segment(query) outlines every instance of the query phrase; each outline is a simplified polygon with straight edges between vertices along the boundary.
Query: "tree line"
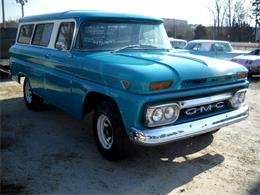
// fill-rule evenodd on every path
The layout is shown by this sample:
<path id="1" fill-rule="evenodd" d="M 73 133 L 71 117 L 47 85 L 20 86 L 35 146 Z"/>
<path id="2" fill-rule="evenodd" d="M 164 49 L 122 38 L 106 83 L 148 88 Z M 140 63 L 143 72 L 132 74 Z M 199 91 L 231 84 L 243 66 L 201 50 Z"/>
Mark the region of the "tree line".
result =
<path id="1" fill-rule="evenodd" d="M 194 31 L 194 39 L 204 39 L 206 38 L 211 39 L 222 39 L 236 42 L 239 41 L 251 41 L 251 42 L 255 41 L 255 35 L 257 30 L 260 26 L 260 0 L 252 0 L 249 6 L 247 7 L 244 0 L 213 0 L 209 6 L 209 10 L 213 17 L 213 27 L 206 27 L 202 25 L 197 26 Z M 254 20 L 256 26 L 252 27 L 250 25 L 250 21 Z"/>

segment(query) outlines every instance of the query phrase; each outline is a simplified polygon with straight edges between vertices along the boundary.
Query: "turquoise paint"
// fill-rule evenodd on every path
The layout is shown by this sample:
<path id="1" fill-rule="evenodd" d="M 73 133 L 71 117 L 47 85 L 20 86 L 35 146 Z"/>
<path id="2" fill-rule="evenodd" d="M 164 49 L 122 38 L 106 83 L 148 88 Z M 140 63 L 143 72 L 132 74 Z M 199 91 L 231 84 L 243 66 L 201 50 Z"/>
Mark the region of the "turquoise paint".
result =
<path id="1" fill-rule="evenodd" d="M 11 71 L 13 79 L 17 80 L 19 74 L 26 75 L 30 80 L 35 93 L 42 97 L 49 102 L 70 113 L 77 117 L 82 118 L 84 114 L 83 107 L 85 98 L 89 93 L 94 92 L 100 93 L 108 96 L 114 99 L 119 108 L 127 131 L 132 127 L 143 129 L 144 111 L 145 107 L 150 104 L 170 102 L 180 99 L 209 94 L 215 94 L 226 91 L 232 91 L 236 89 L 249 87 L 246 79 L 242 79 L 238 80 L 235 76 L 237 72 L 248 71 L 242 66 L 231 62 L 203 57 L 172 52 L 167 50 L 124 50 L 119 52 L 103 51 L 79 51 L 73 48 L 69 51 L 60 51 L 55 49 L 39 47 L 30 45 L 15 44 L 10 50 L 11 56 Z M 94 12 L 79 12 L 75 11 L 49 15 L 26 17 L 21 19 L 20 22 L 26 22 L 51 19 L 58 19 L 75 18 L 77 22 L 77 32 L 81 21 L 83 21 L 85 17 L 89 17 L 97 19 L 102 18 L 132 20 L 162 22 L 160 19 L 143 16 Z M 153 91 L 149 89 L 150 83 L 168 80 L 173 80 L 174 84 L 168 89 Z M 189 86 L 182 84 L 197 79 L 208 79 L 207 82 Z M 128 89 L 122 88 L 121 80 L 128 80 L 130 84 Z M 229 80 L 219 80 L 213 82 L 215 77 L 221 77 L 227 75 L 231 76 Z"/>
<path id="2" fill-rule="evenodd" d="M 68 19 L 72 18 L 83 19 L 81 18 L 88 19 L 99 19 L 113 20 L 113 21 L 122 19 L 122 20 L 143 21 L 149 21 L 160 22 L 160 23 L 164 20 L 154 17 L 137 14 L 108 12 L 102 11 L 93 11 L 75 10 L 73 11 L 68 11 L 57 13 L 45 14 L 33 16 L 29 16 L 21 18 L 19 21 L 21 23 L 36 21 L 51 20 Z"/>

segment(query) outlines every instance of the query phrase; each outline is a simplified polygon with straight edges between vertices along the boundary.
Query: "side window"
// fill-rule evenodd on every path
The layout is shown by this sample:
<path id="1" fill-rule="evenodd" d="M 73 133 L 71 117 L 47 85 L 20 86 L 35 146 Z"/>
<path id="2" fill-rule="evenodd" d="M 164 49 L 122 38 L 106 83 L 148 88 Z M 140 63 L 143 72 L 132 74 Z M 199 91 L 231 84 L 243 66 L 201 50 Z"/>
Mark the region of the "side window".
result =
<path id="1" fill-rule="evenodd" d="M 63 43 L 63 46 L 64 44 L 66 50 L 69 50 L 71 46 L 73 35 L 75 25 L 74 22 L 62 22 L 64 23 L 60 23 L 62 24 L 60 25 L 58 34 L 57 39 L 55 45 L 56 48 L 56 43 Z"/>
<path id="2" fill-rule="evenodd" d="M 48 46 L 51 36 L 53 27 L 53 23 L 49 23 L 45 24 L 37 24 L 36 27 L 33 40 L 32 44 L 46 47 Z"/>
<path id="3" fill-rule="evenodd" d="M 230 52 L 232 50 L 229 44 L 227 43 L 216 43 L 212 45 L 212 49 L 213 51 L 224 52 Z"/>
<path id="4" fill-rule="evenodd" d="M 199 43 L 196 44 L 195 43 L 192 49 L 193 50 L 201 50 L 201 46 L 203 46 Z"/>
<path id="5" fill-rule="evenodd" d="M 201 43 L 188 43 L 186 47 L 185 48 L 185 49 L 192 50 L 200 50 L 201 46 Z"/>
<path id="6" fill-rule="evenodd" d="M 216 51 L 216 49 L 215 44 L 212 44 L 210 50 L 211 51 Z"/>
<path id="7" fill-rule="evenodd" d="M 220 52 L 224 51 L 224 48 L 222 44 L 220 44 L 216 43 L 212 45 L 212 50 L 215 51 Z"/>
<path id="8" fill-rule="evenodd" d="M 31 39 L 32 33 L 33 32 L 34 24 L 25 24 L 27 25 L 22 25 L 20 28 L 18 39 L 18 43 L 27 44 L 29 44 Z"/>

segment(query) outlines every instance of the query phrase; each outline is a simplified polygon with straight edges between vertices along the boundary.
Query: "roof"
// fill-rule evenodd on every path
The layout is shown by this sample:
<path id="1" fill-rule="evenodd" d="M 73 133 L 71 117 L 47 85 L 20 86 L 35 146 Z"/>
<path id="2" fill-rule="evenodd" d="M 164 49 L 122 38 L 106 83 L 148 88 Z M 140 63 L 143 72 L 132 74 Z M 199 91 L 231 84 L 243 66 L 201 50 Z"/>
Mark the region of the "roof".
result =
<path id="1" fill-rule="evenodd" d="M 132 20 L 136 20 L 140 21 L 141 20 L 146 21 L 163 22 L 163 20 L 162 19 L 150 16 L 141 15 L 130 13 L 109 12 L 104 11 L 86 10 L 73 10 L 69 11 L 46 14 L 31 16 L 24 17 L 19 20 L 20 23 L 37 21 L 50 20 L 66 19 L 73 18 L 81 18 L 100 19 L 113 19 Z"/>
<path id="2" fill-rule="evenodd" d="M 182 39 L 180 39 L 169 37 L 169 40 L 171 41 L 175 41 L 188 42 L 186 40 Z"/>
<path id="3" fill-rule="evenodd" d="M 219 43 L 217 42 L 224 43 L 230 43 L 228 41 L 218 40 L 193 40 L 188 42 L 193 43 L 193 42 L 200 43 Z"/>

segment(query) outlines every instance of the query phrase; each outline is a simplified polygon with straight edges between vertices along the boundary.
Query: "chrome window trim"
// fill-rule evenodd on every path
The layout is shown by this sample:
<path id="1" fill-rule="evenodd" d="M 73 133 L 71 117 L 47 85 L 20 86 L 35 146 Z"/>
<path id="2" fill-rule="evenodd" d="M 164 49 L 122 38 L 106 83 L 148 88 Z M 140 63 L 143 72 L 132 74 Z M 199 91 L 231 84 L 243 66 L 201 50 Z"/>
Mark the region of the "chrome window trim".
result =
<path id="1" fill-rule="evenodd" d="M 63 20 L 62 22 L 61 20 L 57 27 L 55 39 L 53 47 L 57 50 L 56 45 L 59 34 L 60 28 L 63 23 L 74 23 L 74 28 L 73 30 L 71 43 L 69 49 L 64 50 L 66 51 L 70 51 L 71 50 L 73 45 L 73 41 L 75 37 L 76 31 L 76 21 L 74 20 Z"/>
<path id="2" fill-rule="evenodd" d="M 31 38 L 31 40 L 30 45 L 39 47 L 43 48 L 47 48 L 49 47 L 52 40 L 53 32 L 55 27 L 55 23 L 54 22 L 50 22 L 48 23 L 43 23 L 37 24 L 34 26 L 33 35 Z M 42 45 L 34 43 L 36 34 L 36 30 L 39 25 L 52 25 L 52 28 L 49 41 L 47 45 L 45 46 L 46 45 Z"/>
<path id="3" fill-rule="evenodd" d="M 74 32 L 73 34 L 71 46 L 70 50 L 66 50 L 69 51 L 73 48 L 73 47 L 75 40 L 77 26 L 77 22 L 75 18 L 70 18 L 66 19 L 62 19 L 48 20 L 44 20 L 27 22 L 19 23 L 19 24 L 16 36 L 16 44 L 18 44 L 43 48 L 55 49 L 56 50 L 55 46 L 56 36 L 57 38 L 58 29 L 61 23 L 64 22 L 74 22 L 75 26 L 74 28 Z M 53 27 L 51 37 L 48 46 L 33 45 L 32 42 L 35 32 L 36 25 L 39 24 L 44 24 L 46 23 L 53 23 L 54 25 Z M 30 41 L 30 43 L 28 44 L 19 43 L 18 40 L 20 29 L 22 25 L 26 25 L 27 24 L 34 24 L 34 27 L 32 35 Z"/>
<path id="4" fill-rule="evenodd" d="M 35 23 L 22 23 L 20 24 L 19 25 L 16 33 L 16 37 L 15 42 L 17 44 L 26 45 L 30 45 L 31 43 L 35 28 L 36 24 L 35 26 Z M 23 27 L 25 25 L 33 25 L 33 28 L 29 43 L 20 43 L 19 40 L 20 33 L 22 25 Z"/>

